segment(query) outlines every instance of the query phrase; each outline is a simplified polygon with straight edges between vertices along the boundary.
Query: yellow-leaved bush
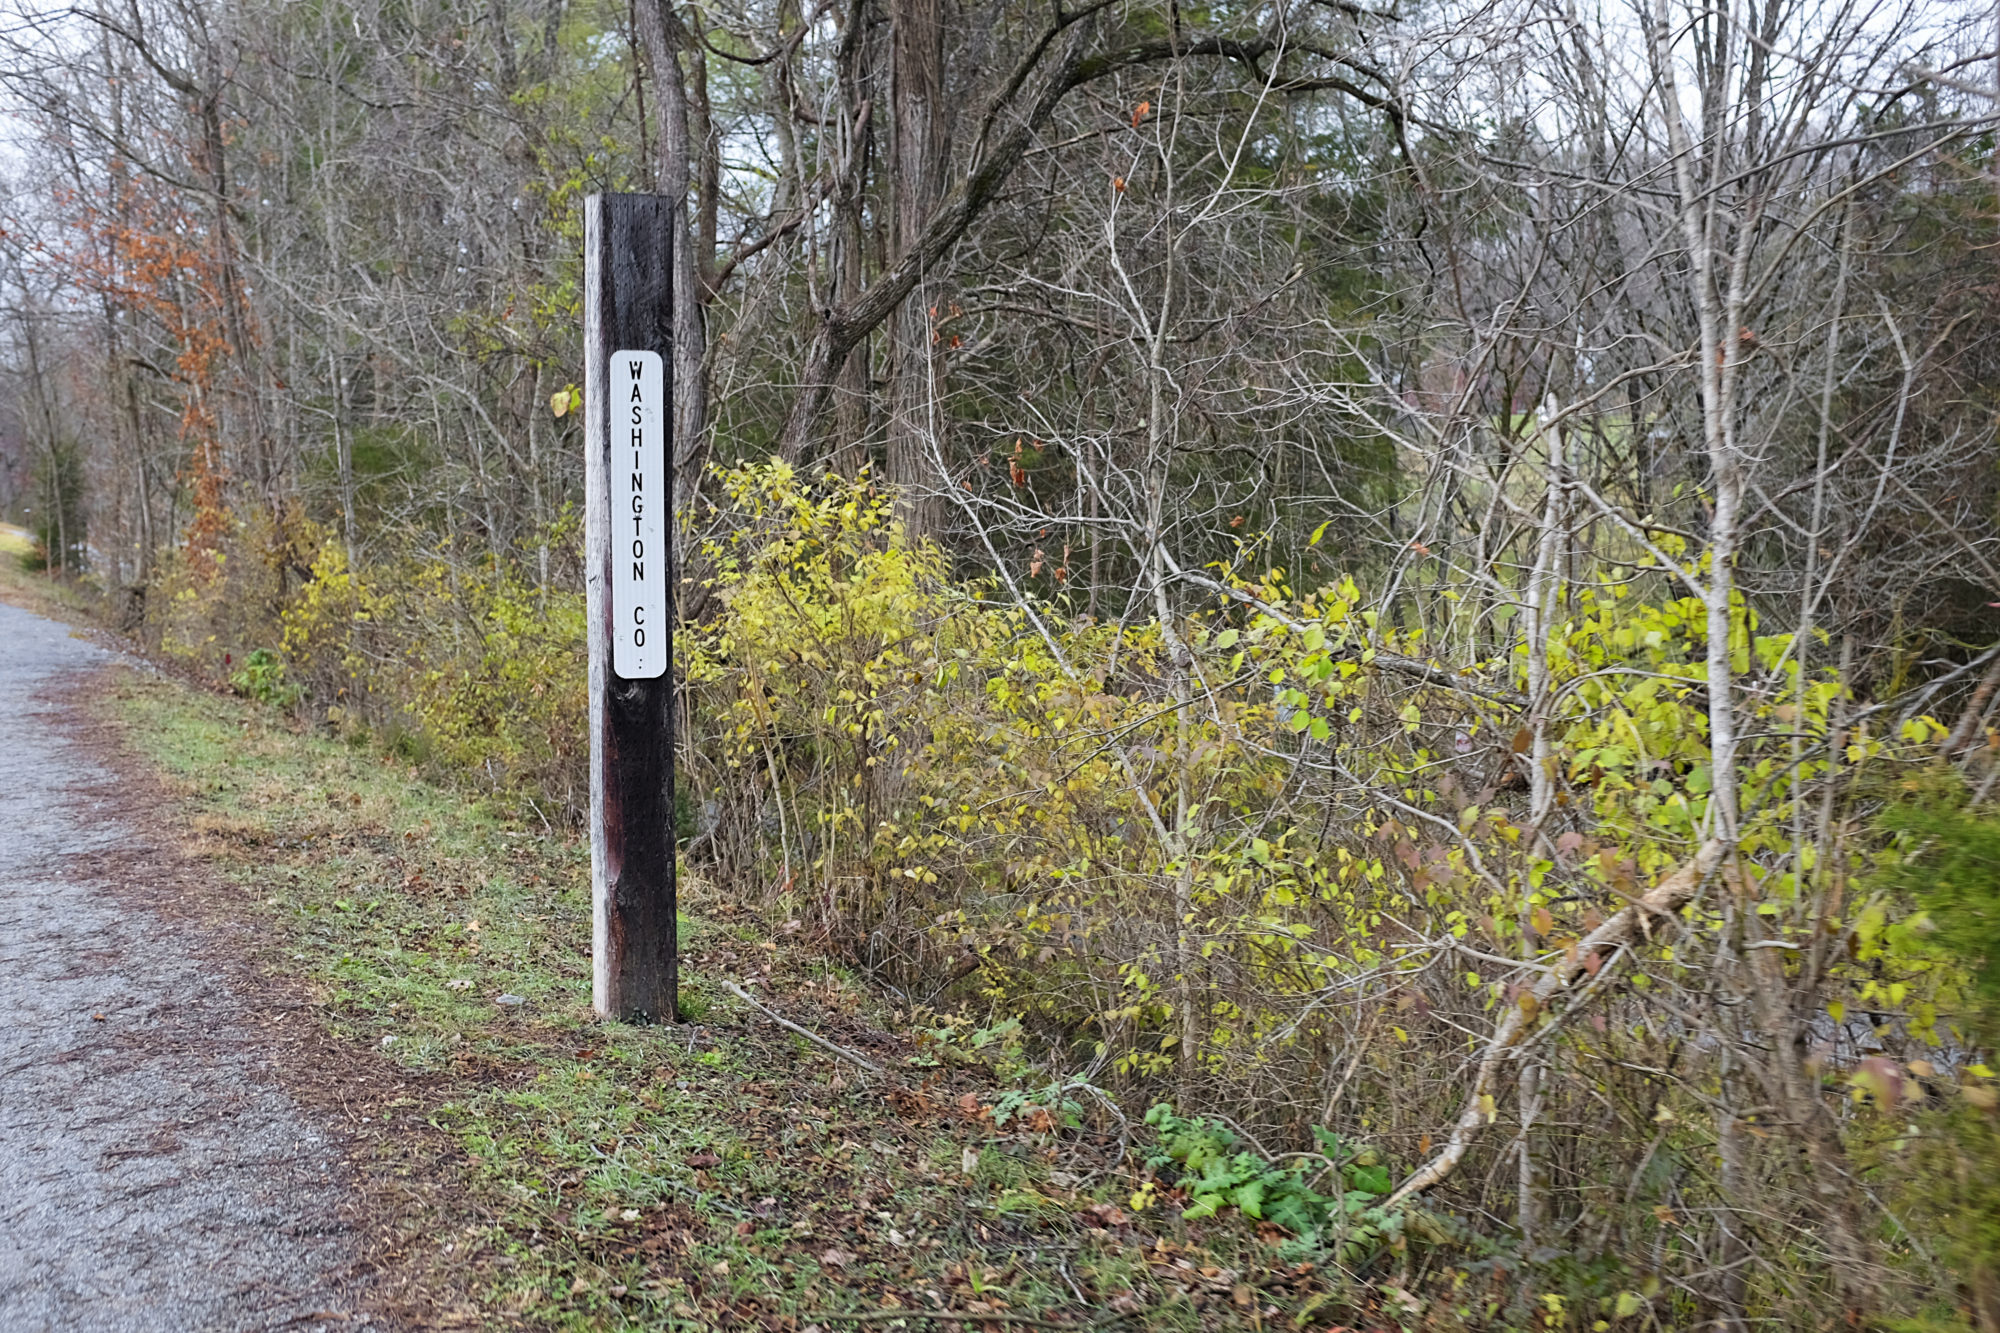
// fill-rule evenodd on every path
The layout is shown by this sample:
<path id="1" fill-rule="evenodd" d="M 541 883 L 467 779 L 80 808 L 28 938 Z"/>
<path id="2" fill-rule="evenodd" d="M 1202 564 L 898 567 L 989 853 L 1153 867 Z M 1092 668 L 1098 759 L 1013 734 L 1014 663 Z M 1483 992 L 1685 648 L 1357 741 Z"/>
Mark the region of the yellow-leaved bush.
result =
<path id="1" fill-rule="evenodd" d="M 1382 621 L 1351 577 L 1303 591 L 1247 548 L 1202 572 L 1209 597 L 1172 620 L 1097 624 L 1064 603 L 1018 597 L 1004 578 L 958 578 L 937 548 L 905 537 L 886 489 L 773 464 L 717 471 L 718 511 L 694 568 L 708 595 L 698 623 L 680 627 L 684 855 L 777 920 L 792 916 L 924 1010 L 1027 1024 L 1049 1063 L 1143 1097 L 1229 1111 L 1272 1143 L 1308 1148 L 1323 1125 L 1407 1169 L 1462 1112 L 1471 1064 L 1510 1006 L 1528 1020 L 1519 1048 L 1538 1062 L 1536 1161 L 1554 1198 L 1622 1254 L 1672 1250 L 1680 1209 L 1733 1207 L 1710 1162 L 1717 1105 L 1756 1094 L 1743 1052 L 1778 1051 L 1837 1114 L 1841 1151 L 1889 1188 L 1918 1174 L 1887 1054 L 1941 1068 L 1976 1042 L 1962 1023 L 1967 967 L 1935 946 L 1919 893 L 1879 873 L 1928 845 L 1872 814 L 1924 788 L 1944 729 L 1932 717 L 1861 708 L 1829 668 L 1827 644 L 1765 632 L 1747 604 L 1731 617 L 1731 674 L 1739 696 L 1737 861 L 1669 921 L 1653 920 L 1608 954 L 1581 952 L 1583 939 L 1659 881 L 1712 833 L 1705 607 L 1690 598 L 1644 599 L 1623 578 L 1565 590 L 1546 638 L 1547 695 L 1538 709 L 1526 698 L 1533 667 L 1518 618 L 1494 617 L 1483 658 L 1448 660 L 1416 631 Z M 284 667 L 308 709 L 557 816 L 579 819 L 587 789 L 583 602 L 488 558 L 409 557 L 356 572 L 329 539 L 283 604 Z M 1512 1128 L 1484 1137 L 1445 1188 L 1489 1191 Z M 1564 957 L 1583 969 L 1573 986 L 1542 998 L 1532 983 Z M 1484 1124 L 1516 1117 L 1511 1083 L 1476 1100 Z M 573 525 L 550 535 L 571 588 L 578 572 Z"/>
<path id="2" fill-rule="evenodd" d="M 1179 623 L 1091 624 L 1059 605 L 1022 603 L 996 583 L 953 581 L 935 549 L 904 539 L 885 491 L 770 464 L 720 477 L 733 522 L 705 554 L 721 610 L 683 642 L 704 808 L 702 838 L 732 883 L 757 883 L 918 999 L 950 992 L 1039 1022 L 1044 1035 L 1131 1078 L 1162 1078 L 1305 1125 L 1366 1088 L 1372 1129 L 1400 1128 L 1412 1145 L 1448 1116 L 1459 1083 L 1451 1067 L 1544 957 L 1567 948 L 1691 853 L 1708 821 L 1703 606 L 1585 591 L 1569 599 L 1549 647 L 1558 811 L 1542 830 L 1527 829 L 1526 655 L 1517 642 L 1458 672 L 1437 670 L 1420 637 L 1376 622 L 1351 579 L 1296 593 L 1282 570 L 1212 569 L 1225 594 Z M 1866 736 L 1829 759 L 1828 718 L 1841 692 L 1824 663 L 1801 676 L 1789 635 L 1759 635 L 1754 614 L 1739 608 L 1737 657 L 1753 727 L 1741 750 L 1744 862 L 1769 929 L 1814 929 L 1789 853 L 1797 787 L 1837 764 L 1906 763 L 1926 738 Z M 1677 982 L 1688 943 L 1660 940 L 1634 957 L 1613 995 Z M 1697 938 L 1722 933 L 1739 905 L 1705 894 L 1683 916 Z M 1390 1066 L 1423 1045 L 1440 1055 L 1434 1078 Z M 1616 1002 L 1580 1031 L 1609 1041 Z"/>
<path id="3" fill-rule="evenodd" d="M 537 588 L 516 568 L 490 559 L 450 560 L 441 552 L 354 571 L 340 542 L 323 541 L 312 562 L 311 577 L 282 613 L 282 643 L 288 671 L 306 691 L 307 707 L 339 727 L 374 731 L 393 748 L 557 818 L 577 819 L 588 799 L 584 598 L 581 592 Z M 564 520 L 545 539 L 560 550 L 575 545 L 575 523 Z"/>

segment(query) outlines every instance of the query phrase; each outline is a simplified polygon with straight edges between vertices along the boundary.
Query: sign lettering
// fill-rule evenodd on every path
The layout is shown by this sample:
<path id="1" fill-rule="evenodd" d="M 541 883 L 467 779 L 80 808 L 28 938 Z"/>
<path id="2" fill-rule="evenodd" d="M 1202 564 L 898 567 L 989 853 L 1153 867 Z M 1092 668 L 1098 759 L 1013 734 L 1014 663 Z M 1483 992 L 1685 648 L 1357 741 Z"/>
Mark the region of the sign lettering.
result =
<path id="1" fill-rule="evenodd" d="M 613 671 L 625 679 L 652 679 L 666 674 L 668 667 L 667 599 L 669 567 L 666 520 L 671 499 L 666 486 L 665 434 L 667 409 L 663 358 L 653 351 L 622 350 L 612 353 L 608 378 L 610 443 Z"/>

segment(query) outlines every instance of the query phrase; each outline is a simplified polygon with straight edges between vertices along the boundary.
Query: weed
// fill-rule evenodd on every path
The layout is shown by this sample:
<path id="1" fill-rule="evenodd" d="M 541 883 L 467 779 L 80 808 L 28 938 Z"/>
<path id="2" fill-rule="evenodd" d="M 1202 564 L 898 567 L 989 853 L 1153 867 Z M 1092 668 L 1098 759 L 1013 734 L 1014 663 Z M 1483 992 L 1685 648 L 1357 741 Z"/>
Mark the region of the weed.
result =
<path id="1" fill-rule="evenodd" d="M 1237 1134 L 1216 1121 L 1178 1117 L 1168 1104 L 1150 1109 L 1145 1120 L 1159 1134 L 1160 1152 L 1148 1162 L 1152 1169 L 1179 1168 L 1176 1184 L 1190 1199 L 1181 1216 L 1188 1221 L 1210 1218 L 1229 1208 L 1290 1231 L 1299 1243 L 1294 1249 L 1308 1252 L 1323 1245 L 1336 1251 L 1343 1262 L 1356 1267 L 1371 1259 L 1398 1224 L 1379 1204 L 1392 1188 L 1389 1172 L 1370 1149 L 1351 1150 L 1338 1136 L 1318 1126 L 1314 1130 L 1323 1153 L 1278 1164 L 1246 1149 Z M 1346 1188 L 1326 1193 L 1317 1186 L 1323 1179 Z"/>
<path id="2" fill-rule="evenodd" d="M 294 707 L 303 694 L 301 688 L 287 680 L 284 662 L 277 653 L 265 648 L 258 648 L 248 653 L 242 666 L 230 676 L 230 684 L 237 693 L 245 697 L 283 709 Z"/>

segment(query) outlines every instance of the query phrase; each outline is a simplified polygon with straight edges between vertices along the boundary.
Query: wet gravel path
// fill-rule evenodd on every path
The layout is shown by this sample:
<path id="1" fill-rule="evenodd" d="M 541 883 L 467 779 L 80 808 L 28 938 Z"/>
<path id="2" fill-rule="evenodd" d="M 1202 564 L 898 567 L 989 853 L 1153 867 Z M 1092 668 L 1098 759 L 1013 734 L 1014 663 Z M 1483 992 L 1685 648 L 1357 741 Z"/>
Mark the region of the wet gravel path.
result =
<path id="1" fill-rule="evenodd" d="M 0 1333 L 378 1328 L 362 1311 L 356 1237 L 343 1217 L 342 1152 L 268 1077 L 248 1005 L 185 927 L 144 905 L 172 891 L 171 877 L 152 873 L 172 858 L 120 815 L 118 777 L 64 730 L 59 687 L 112 662 L 109 652 L 71 637 L 67 627 L 0 604 Z"/>

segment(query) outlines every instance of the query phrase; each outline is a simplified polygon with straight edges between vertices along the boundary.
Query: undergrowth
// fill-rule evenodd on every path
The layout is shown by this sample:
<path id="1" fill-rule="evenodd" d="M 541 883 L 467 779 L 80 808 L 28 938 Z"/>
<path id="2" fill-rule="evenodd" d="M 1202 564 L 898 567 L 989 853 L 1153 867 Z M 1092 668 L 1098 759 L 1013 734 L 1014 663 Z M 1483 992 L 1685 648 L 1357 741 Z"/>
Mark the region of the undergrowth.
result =
<path id="1" fill-rule="evenodd" d="M 1367 1204 L 1387 1188 L 1387 1167 L 1338 1143 L 1303 1168 L 1266 1161 L 1217 1123 L 1179 1118 L 1162 1106 L 1140 1124 L 1088 1084 L 1034 1065 L 1013 1030 L 981 1030 L 954 1016 L 902 1010 L 836 963 L 794 922 L 765 922 L 694 885 L 682 930 L 686 999 L 700 1021 L 666 1029 L 598 1025 L 589 1012 L 587 849 L 465 802 L 374 751 L 298 732 L 266 708 L 128 674 L 115 689 L 115 712 L 135 748 L 159 770 L 197 845 L 267 929 L 258 963 L 308 992 L 329 1030 L 380 1060 L 403 1089 L 368 1113 L 450 1141 L 452 1181 L 478 1222 L 433 1236 L 412 1216 L 410 1246 L 435 1246 L 489 1326 L 573 1329 L 839 1328 L 941 1312 L 1060 1327 L 1389 1327 L 1418 1317 L 1365 1278 L 1409 1275 L 1413 1252 Z M 721 986 L 739 982 L 778 1012 L 891 1069 L 878 1080 L 767 1022 Z M 1423 1324 L 1457 1328 L 1474 1307 L 1437 1304 Z M 1534 1308 L 1502 1275 L 1500 1307 Z M 1430 1274 L 1463 1286 L 1467 1272 Z"/>

